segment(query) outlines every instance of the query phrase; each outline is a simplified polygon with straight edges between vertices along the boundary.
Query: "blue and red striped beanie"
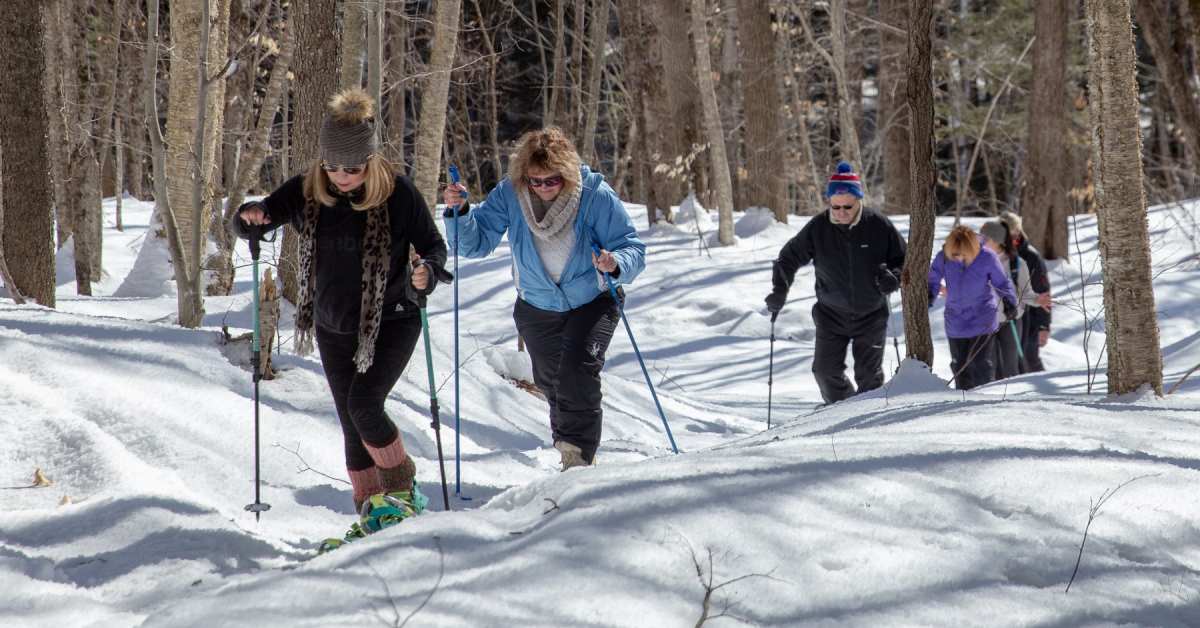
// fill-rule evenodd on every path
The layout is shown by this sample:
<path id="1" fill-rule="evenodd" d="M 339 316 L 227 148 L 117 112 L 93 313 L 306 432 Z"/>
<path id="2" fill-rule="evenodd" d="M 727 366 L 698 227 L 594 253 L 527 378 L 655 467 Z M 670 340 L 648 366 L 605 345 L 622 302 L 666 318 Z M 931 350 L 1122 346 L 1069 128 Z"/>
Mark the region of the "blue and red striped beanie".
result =
<path id="1" fill-rule="evenodd" d="M 826 197 L 831 197 L 837 194 L 850 194 L 860 199 L 864 197 L 861 181 L 859 175 L 853 172 L 852 166 L 848 163 L 844 161 L 838 164 L 836 173 L 831 176 L 828 182 L 826 192 Z"/>

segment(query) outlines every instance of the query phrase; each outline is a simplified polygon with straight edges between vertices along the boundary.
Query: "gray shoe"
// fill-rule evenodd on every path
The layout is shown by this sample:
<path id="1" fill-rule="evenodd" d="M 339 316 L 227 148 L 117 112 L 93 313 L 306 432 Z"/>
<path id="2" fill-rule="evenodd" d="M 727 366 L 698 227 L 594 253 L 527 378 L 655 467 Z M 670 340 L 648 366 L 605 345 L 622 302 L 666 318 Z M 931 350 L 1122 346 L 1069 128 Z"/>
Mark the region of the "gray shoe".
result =
<path id="1" fill-rule="evenodd" d="M 556 441 L 553 446 L 560 452 L 561 460 L 561 470 L 564 471 L 576 467 L 589 466 L 583 457 L 581 448 L 575 445 L 565 441 Z"/>

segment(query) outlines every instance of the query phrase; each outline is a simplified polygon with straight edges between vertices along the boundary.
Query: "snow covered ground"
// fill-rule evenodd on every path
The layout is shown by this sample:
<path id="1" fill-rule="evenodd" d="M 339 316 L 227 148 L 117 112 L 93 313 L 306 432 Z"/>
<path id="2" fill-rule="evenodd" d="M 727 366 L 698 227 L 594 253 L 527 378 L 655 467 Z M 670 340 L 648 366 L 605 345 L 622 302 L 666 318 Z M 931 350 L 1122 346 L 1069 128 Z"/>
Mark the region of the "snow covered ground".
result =
<path id="1" fill-rule="evenodd" d="M 242 266 L 234 297 L 209 298 L 202 330 L 174 327 L 175 296 L 158 247 L 143 247 L 151 207 L 126 198 L 124 233 L 114 231 L 110 198 L 104 275 L 92 298 L 76 297 L 67 256 L 62 256 L 57 310 L 0 302 L 0 626 L 696 626 L 964 626 L 1200 626 L 1200 375 L 1168 397 L 1105 398 L 1101 286 L 1094 216 L 1077 219 L 1079 256 L 1053 265 L 1055 335 L 1043 355 L 1050 371 L 999 382 L 966 394 L 950 389 L 941 305 L 931 310 L 937 354 L 932 372 L 913 362 L 899 366 L 889 347 L 886 388 L 823 409 L 812 376 L 812 269 L 803 269 L 777 327 L 772 429 L 766 430 L 769 321 L 763 306 L 774 255 L 804 221 L 779 226 L 760 210 L 737 215 L 738 246 L 716 247 L 714 217 L 684 206 L 678 223 L 642 231 L 649 250 L 647 270 L 629 290 L 627 314 L 682 454 L 673 455 L 625 331 L 618 330 L 605 374 L 605 436 L 596 467 L 558 474 L 543 402 L 511 381 L 530 378 L 528 362 L 516 350 L 507 244 L 489 259 L 461 264 L 461 497 L 455 493 L 452 290 L 442 286 L 431 300 L 430 317 L 453 513 L 442 512 L 425 361 L 420 349 L 388 402 L 432 500 L 428 514 L 318 558 L 315 544 L 343 532 L 352 519 L 337 422 L 317 359 L 290 355 L 290 311 L 285 308 L 280 378 L 261 384 L 263 500 L 273 507 L 258 521 L 242 507 L 254 499 L 251 385 L 244 344 L 224 346 L 222 324 L 236 334 L 250 327 L 250 273 Z M 1169 387 L 1200 360 L 1198 205 L 1155 207 L 1150 213 L 1166 383 Z M 1066 594 L 1086 527 L 1088 537 L 1071 590 Z M 889 329 L 903 341 L 898 304 Z M 37 468 L 53 483 L 30 489 Z M 637 224 L 645 225 L 645 208 L 630 206 Z"/>

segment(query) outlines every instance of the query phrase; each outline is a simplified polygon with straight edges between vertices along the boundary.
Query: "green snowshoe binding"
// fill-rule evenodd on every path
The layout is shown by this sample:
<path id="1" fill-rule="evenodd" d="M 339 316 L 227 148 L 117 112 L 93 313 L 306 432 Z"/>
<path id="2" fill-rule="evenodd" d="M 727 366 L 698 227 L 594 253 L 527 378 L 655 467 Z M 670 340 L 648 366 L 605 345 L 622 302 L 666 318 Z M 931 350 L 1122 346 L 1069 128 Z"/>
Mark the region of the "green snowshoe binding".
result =
<path id="1" fill-rule="evenodd" d="M 414 482 L 412 491 L 400 491 L 372 495 L 363 503 L 359 521 L 353 524 L 343 538 L 327 538 L 318 547 L 318 554 L 323 554 L 355 540 L 359 539 L 422 513 L 428 504 L 428 498 L 422 494 Z"/>

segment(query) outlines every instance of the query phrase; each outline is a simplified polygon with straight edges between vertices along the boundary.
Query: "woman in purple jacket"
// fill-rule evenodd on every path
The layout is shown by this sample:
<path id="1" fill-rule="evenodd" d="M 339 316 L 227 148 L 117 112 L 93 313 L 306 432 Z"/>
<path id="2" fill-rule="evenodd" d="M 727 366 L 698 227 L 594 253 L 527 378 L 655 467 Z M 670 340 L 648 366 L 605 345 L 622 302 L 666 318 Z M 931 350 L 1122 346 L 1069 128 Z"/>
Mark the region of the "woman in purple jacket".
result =
<path id="1" fill-rule="evenodd" d="M 992 337 L 998 327 L 999 311 L 1003 308 L 1004 320 L 1015 318 L 1017 300 L 1013 285 L 995 253 L 981 247 L 978 237 L 971 228 L 961 225 L 954 228 L 946 239 L 943 249 L 934 259 L 928 277 L 931 307 L 939 292 L 944 278 L 946 285 L 945 328 L 952 356 L 951 364 L 957 389 L 966 390 L 992 381 L 994 373 Z"/>

